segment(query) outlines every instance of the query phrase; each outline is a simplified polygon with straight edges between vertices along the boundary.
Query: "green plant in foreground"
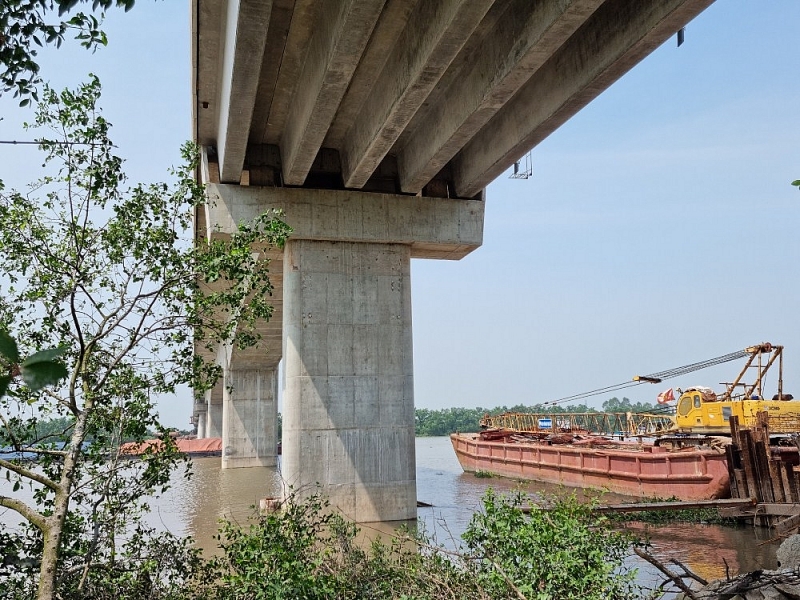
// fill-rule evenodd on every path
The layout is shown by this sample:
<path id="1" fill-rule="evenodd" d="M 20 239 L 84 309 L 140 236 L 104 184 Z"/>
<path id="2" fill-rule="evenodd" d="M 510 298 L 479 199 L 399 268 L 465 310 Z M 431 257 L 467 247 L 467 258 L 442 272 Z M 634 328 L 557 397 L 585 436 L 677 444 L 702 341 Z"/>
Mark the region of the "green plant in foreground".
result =
<path id="1" fill-rule="evenodd" d="M 223 600 L 303 598 L 315 599 L 406 598 L 512 599 L 544 600 L 566 598 L 625 599 L 639 597 L 633 578 L 636 572 L 623 570 L 622 562 L 629 548 L 629 538 L 611 528 L 608 521 L 577 501 L 574 496 L 555 501 L 552 509 L 522 512 L 522 495 L 500 496 L 489 491 L 483 499 L 483 510 L 474 516 L 463 538 L 466 544 L 454 550 L 439 545 L 423 532 L 400 531 L 393 536 L 364 543 L 359 529 L 336 512 L 318 495 L 298 503 L 292 502 L 246 526 L 224 523 L 219 541 L 223 554 L 211 560 L 191 592 L 192 596 Z"/>
<path id="2" fill-rule="evenodd" d="M 245 348 L 258 342 L 258 324 L 271 316 L 269 271 L 261 250 L 281 245 L 290 229 L 270 212 L 240 226 L 234 236 L 193 244 L 194 210 L 207 201 L 203 187 L 196 182 L 197 149 L 189 143 L 183 149 L 184 164 L 172 170 L 167 183 L 129 185 L 99 105 L 101 85 L 94 76 L 86 84 L 59 93 L 45 86 L 31 128 L 41 132 L 40 149 L 44 154 L 43 176 L 25 192 L 0 188 L 0 329 L 8 334 L 0 337 L 0 445 L 37 458 L 0 457 L 0 507 L 13 511 L 28 524 L 18 529 L 0 529 L 0 598 L 93 598 L 97 586 L 128 591 L 141 588 L 125 582 L 125 565 L 139 573 L 148 573 L 152 535 L 141 524 L 149 496 L 164 492 L 180 459 L 155 410 L 155 397 L 174 393 L 184 384 L 200 392 L 214 385 L 220 369 L 195 350 L 224 345 Z M 147 448 L 138 460 L 130 460 L 123 441 L 143 442 L 154 430 L 164 437 L 161 446 Z M 163 593 L 131 593 L 130 598 L 159 598 Z M 137 547 L 125 546 L 126 540 L 138 535 L 143 540 Z M 63 430 L 54 432 L 45 424 L 63 422 Z"/>
<path id="3" fill-rule="evenodd" d="M 635 570 L 623 570 L 623 561 L 629 550 L 630 537 L 614 529 L 604 516 L 592 512 L 592 505 L 580 503 L 574 494 L 556 500 L 550 508 L 523 511 L 523 496 L 519 493 L 509 496 L 499 496 L 489 490 L 483 499 L 483 511 L 474 516 L 464 535 L 470 555 L 481 560 L 477 575 L 482 586 L 494 597 L 507 597 L 509 587 L 527 599 L 574 598 L 597 599 L 638 597 L 638 590 L 633 582 Z"/>
<path id="4" fill-rule="evenodd" d="M 56 359 L 64 353 L 66 349 L 62 347 L 40 351 L 24 359 L 20 355 L 17 343 L 5 330 L 0 329 L 0 372 L 4 372 L 0 377 L 0 398 L 6 394 L 13 379 L 18 375 L 29 389 L 35 392 L 49 385 L 56 384 L 67 376 L 66 367 Z"/>

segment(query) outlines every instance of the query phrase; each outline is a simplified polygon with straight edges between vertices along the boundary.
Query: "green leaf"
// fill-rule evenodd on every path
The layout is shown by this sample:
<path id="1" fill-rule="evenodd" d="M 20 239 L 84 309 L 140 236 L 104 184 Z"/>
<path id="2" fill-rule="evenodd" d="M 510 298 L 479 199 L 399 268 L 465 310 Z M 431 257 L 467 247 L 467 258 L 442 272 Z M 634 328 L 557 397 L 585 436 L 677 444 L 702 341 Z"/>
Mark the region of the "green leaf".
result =
<path id="1" fill-rule="evenodd" d="M 11 380 L 11 376 L 0 376 L 0 398 L 5 395 Z"/>
<path id="2" fill-rule="evenodd" d="M 0 330 L 0 353 L 9 361 L 14 364 L 18 363 L 20 359 L 16 342 L 6 331 Z"/>
<path id="3" fill-rule="evenodd" d="M 40 351 L 30 356 L 22 362 L 20 366 L 24 367 L 43 362 L 50 362 L 54 359 L 64 354 L 66 347 L 62 346 L 60 347 Z"/>
<path id="4" fill-rule="evenodd" d="M 791 185 L 800 187 L 800 179 L 793 181 Z"/>
<path id="5" fill-rule="evenodd" d="M 31 390 L 36 391 L 45 387 L 56 383 L 67 376 L 67 369 L 63 364 L 52 361 L 38 362 L 28 365 L 21 365 L 21 375 L 24 382 Z"/>

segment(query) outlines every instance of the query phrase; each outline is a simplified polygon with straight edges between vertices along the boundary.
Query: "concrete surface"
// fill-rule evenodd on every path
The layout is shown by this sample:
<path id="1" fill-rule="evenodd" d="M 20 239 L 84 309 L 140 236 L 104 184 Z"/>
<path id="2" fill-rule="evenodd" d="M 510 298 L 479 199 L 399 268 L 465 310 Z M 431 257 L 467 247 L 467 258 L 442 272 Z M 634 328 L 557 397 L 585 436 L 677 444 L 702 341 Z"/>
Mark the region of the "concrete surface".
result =
<path id="1" fill-rule="evenodd" d="M 226 369 L 224 377 L 222 431 L 222 469 L 260 466 L 275 466 L 277 462 L 277 406 L 278 376 L 277 369 L 248 370 Z"/>
<path id="2" fill-rule="evenodd" d="M 416 519 L 416 500 L 410 274 L 410 249 L 408 245 L 298 240 L 288 242 L 285 252 L 284 313 L 284 348 L 286 387 L 283 398 L 283 444 L 282 475 L 286 483 L 302 496 L 316 491 L 318 483 L 335 507 L 359 522 Z"/>

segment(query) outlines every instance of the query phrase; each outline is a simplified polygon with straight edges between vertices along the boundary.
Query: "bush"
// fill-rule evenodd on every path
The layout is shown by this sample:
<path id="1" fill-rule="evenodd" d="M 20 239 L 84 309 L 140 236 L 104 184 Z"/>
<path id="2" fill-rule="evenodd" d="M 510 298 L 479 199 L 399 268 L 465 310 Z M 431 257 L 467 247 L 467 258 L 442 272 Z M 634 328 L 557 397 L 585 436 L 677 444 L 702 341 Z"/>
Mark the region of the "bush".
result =
<path id="1" fill-rule="evenodd" d="M 450 598 L 475 599 L 626 598 L 637 598 L 633 571 L 622 572 L 622 562 L 630 543 L 625 536 L 612 530 L 606 519 L 580 504 L 574 496 L 556 502 L 552 509 L 523 512 L 521 495 L 499 496 L 489 491 L 483 499 L 483 510 L 474 516 L 464 536 L 465 545 L 456 552 L 437 545 L 423 533 L 402 530 L 387 542 L 377 540 L 366 546 L 358 542 L 359 528 L 332 510 L 320 496 L 286 504 L 282 510 L 263 516 L 248 527 L 225 523 L 219 538 L 223 555 L 211 560 L 205 567 L 193 596 L 217 600 L 318 599 Z"/>
<path id="2" fill-rule="evenodd" d="M 223 523 L 219 537 L 220 555 L 205 561 L 189 541 L 141 528 L 134 530 L 115 555 L 99 556 L 103 568 L 89 568 L 78 558 L 65 555 L 58 572 L 59 597 L 99 600 L 181 600 L 187 597 L 212 600 L 333 599 L 341 600 L 380 599 L 541 600 L 572 598 L 627 600 L 638 596 L 633 581 L 635 571 L 623 571 L 622 563 L 630 544 L 624 535 L 612 529 L 608 521 L 572 496 L 554 501 L 551 508 L 526 511 L 521 493 L 501 497 L 490 490 L 484 497 L 482 510 L 474 516 L 463 537 L 464 545 L 454 550 L 439 545 L 423 532 L 402 529 L 390 538 L 364 543 L 357 526 L 340 515 L 318 494 L 302 501 L 289 501 L 279 510 L 259 517 L 247 525 Z M 36 594 L 31 578 L 5 578 L 5 586 L 0 586 L 0 599 L 27 600 Z M 30 553 L 19 547 L 20 557 Z"/>
<path id="3" fill-rule="evenodd" d="M 591 505 L 581 504 L 574 494 L 557 500 L 547 509 L 534 507 L 529 511 L 523 510 L 523 496 L 519 493 L 508 496 L 497 496 L 490 489 L 483 498 L 483 510 L 475 515 L 463 536 L 468 548 L 467 556 L 479 560 L 478 577 L 483 587 L 495 598 L 518 597 L 542 600 L 553 598 L 616 599 L 638 597 L 638 589 L 633 582 L 635 570 L 623 570 L 623 562 L 632 541 L 627 536 L 615 530 L 604 516 L 592 512 Z"/>

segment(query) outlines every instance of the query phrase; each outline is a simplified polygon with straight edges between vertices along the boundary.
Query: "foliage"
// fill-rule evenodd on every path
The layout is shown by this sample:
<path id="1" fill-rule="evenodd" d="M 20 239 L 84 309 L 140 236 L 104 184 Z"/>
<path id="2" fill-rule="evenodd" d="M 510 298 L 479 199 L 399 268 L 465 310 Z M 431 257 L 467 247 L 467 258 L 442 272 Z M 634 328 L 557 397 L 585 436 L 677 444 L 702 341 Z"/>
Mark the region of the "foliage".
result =
<path id="1" fill-rule="evenodd" d="M 640 402 L 632 403 L 629 399 L 624 397 L 621 401 L 616 396 L 602 403 L 603 411 L 611 413 L 627 413 L 625 412 L 640 413 L 651 412 L 656 409 L 656 406 L 652 404 L 644 402 Z"/>
<path id="2" fill-rule="evenodd" d="M 465 432 L 476 432 L 480 430 L 478 423 L 480 419 L 487 411 L 479 407 L 474 409 L 466 408 L 454 408 L 435 410 L 419 408 L 415 410 L 415 427 L 417 436 L 444 436 L 456 431 Z"/>
<path id="3" fill-rule="evenodd" d="M 502 406 L 489 409 L 479 407 L 475 408 L 450 408 L 437 410 L 425 409 L 415 409 L 415 427 L 417 436 L 444 436 L 454 432 L 470 433 L 480 431 L 479 421 L 486 414 L 496 415 L 508 412 L 520 412 L 553 414 L 598 412 L 596 408 L 591 408 L 584 404 L 563 406 L 557 405 L 536 404 L 532 406 L 517 405 L 510 407 Z M 603 403 L 603 411 L 608 412 L 648 412 L 654 410 L 654 406 L 650 404 L 641 402 L 633 403 L 627 398 L 620 400 L 615 397 Z"/>
<path id="4" fill-rule="evenodd" d="M 800 189 L 800 179 L 793 181 L 791 185 L 796 186 Z"/>
<path id="5" fill-rule="evenodd" d="M 63 353 L 63 348 L 50 349 L 38 352 L 25 359 L 21 358 L 16 341 L 4 330 L 0 330 L 0 372 L 5 372 L 0 378 L 0 397 L 5 395 L 12 380 L 19 375 L 30 390 L 37 391 L 49 385 L 55 384 L 67 376 L 67 371 L 63 364 L 56 359 Z"/>
<path id="6" fill-rule="evenodd" d="M 18 440 L 22 444 L 30 446 L 36 444 L 56 443 L 74 426 L 74 419 L 66 416 L 56 418 L 39 420 L 32 422 L 20 420 L 13 424 L 9 423 L 7 428 L 0 430 L 0 448 L 8 448 L 2 443 L 8 443 L 12 439 Z"/>
<path id="7" fill-rule="evenodd" d="M 59 568 L 59 592 L 61 598 L 83 598 L 95 600 L 184 600 L 186 587 L 193 583 L 204 567 L 200 551 L 192 546 L 191 541 L 145 527 L 138 522 L 115 552 L 115 556 L 96 556 L 98 567 L 88 572 L 81 556 L 76 553 L 65 557 Z M 38 562 L 31 558 L 33 551 L 31 540 L 37 539 L 35 533 L 29 537 L 13 536 L 0 532 L 0 545 L 7 551 L 11 549 L 10 543 L 16 542 L 19 554 L 6 554 L 0 566 L 0 581 L 4 581 L 5 587 L 0 588 L 0 597 L 4 600 L 26 600 L 36 597 Z M 104 553 L 110 549 L 106 545 Z"/>
<path id="8" fill-rule="evenodd" d="M 99 109 L 100 83 L 93 78 L 77 90 L 58 93 L 45 86 L 33 126 L 54 136 L 39 142 L 45 154 L 46 175 L 25 193 L 0 189 L 0 300 L 0 326 L 10 337 L 2 340 L 7 389 L 0 401 L 0 446 L 37 455 L 36 463 L 0 458 L 0 475 L 9 482 L 0 493 L 0 506 L 14 510 L 31 524 L 27 531 L 1 538 L 0 554 L 23 557 L 14 564 L 38 564 L 38 597 L 51 598 L 58 594 L 83 593 L 115 569 L 122 556 L 119 537 L 137 531 L 137 518 L 146 507 L 146 495 L 167 489 L 170 471 L 180 460 L 154 409 L 155 398 L 186 384 L 201 392 L 214 384 L 220 369 L 202 360 L 201 354 L 224 343 L 244 347 L 257 343 L 256 324 L 271 315 L 268 263 L 258 258 L 263 248 L 282 244 L 290 229 L 272 214 L 266 214 L 228 238 L 195 245 L 188 239 L 196 206 L 205 201 L 203 188 L 193 180 L 198 156 L 191 144 L 183 149 L 185 164 L 172 171 L 172 183 L 129 186 L 109 136 L 110 126 Z M 129 460 L 120 444 L 125 440 L 143 441 L 153 430 L 164 436 L 163 450 L 146 449 L 140 460 Z M 57 357 L 68 375 L 63 383 L 43 388 L 42 384 L 54 382 L 37 366 Z M 55 438 L 39 424 L 60 418 L 66 427 Z M 0 576 L 0 589 L 19 580 L 20 569 Z M 12 337 L 19 345 L 16 354 L 30 357 L 20 363 L 8 341 Z M 82 573 L 76 582 L 63 574 Z"/>
<path id="9" fill-rule="evenodd" d="M 630 543 L 626 536 L 611 528 L 607 519 L 592 512 L 590 506 L 579 503 L 574 494 L 560 499 L 548 509 L 534 508 L 527 514 L 522 510 L 523 499 L 520 493 L 507 497 L 497 496 L 490 489 L 483 499 L 483 511 L 474 516 L 463 537 L 472 556 L 482 559 L 478 574 L 482 587 L 493 597 L 509 597 L 509 587 L 528 599 L 572 598 L 599 599 L 637 597 L 633 582 L 634 573 L 620 571 Z"/>
<path id="10" fill-rule="evenodd" d="M 332 510 L 322 498 L 315 495 L 298 503 L 292 501 L 247 527 L 225 523 L 219 544 L 224 554 L 211 560 L 187 595 L 218 600 L 261 600 L 291 598 L 325 599 L 454 598 L 474 599 L 537 598 L 632 598 L 637 590 L 631 582 L 635 572 L 620 572 L 627 541 L 623 535 L 610 530 L 607 523 L 571 498 L 557 502 L 551 510 L 525 514 L 521 509 L 522 496 L 502 497 L 489 492 L 483 499 L 483 512 L 475 515 L 464 537 L 466 545 L 454 551 L 443 548 L 423 532 L 402 531 L 387 541 L 379 538 L 368 544 L 360 541 L 359 529 Z"/>
<path id="11" fill-rule="evenodd" d="M 88 4 L 90 0 L 4 0 L 0 6 L 0 94 L 14 90 L 14 97 L 21 97 L 21 106 L 29 104 L 31 99 L 38 100 L 37 85 L 42 82 L 39 75 L 40 67 L 37 61 L 38 49 L 48 44 L 60 47 L 70 31 L 84 48 L 92 50 L 107 43 L 107 39 L 100 27 L 105 11 L 115 5 L 128 11 L 134 6 L 134 0 L 91 0 L 91 11 L 100 10 L 99 18 L 91 13 L 77 12 L 66 18 L 79 4 Z M 51 22 L 50 17 L 57 8 L 59 20 Z"/>

